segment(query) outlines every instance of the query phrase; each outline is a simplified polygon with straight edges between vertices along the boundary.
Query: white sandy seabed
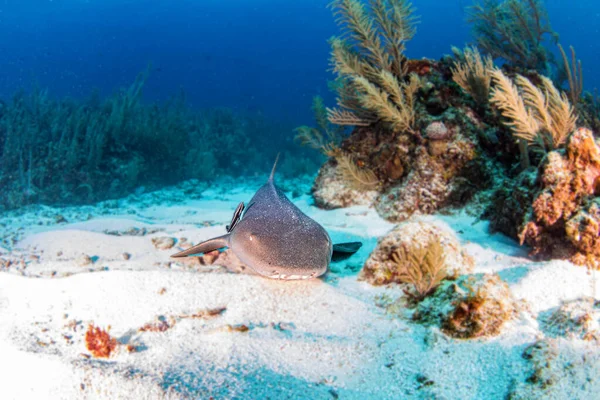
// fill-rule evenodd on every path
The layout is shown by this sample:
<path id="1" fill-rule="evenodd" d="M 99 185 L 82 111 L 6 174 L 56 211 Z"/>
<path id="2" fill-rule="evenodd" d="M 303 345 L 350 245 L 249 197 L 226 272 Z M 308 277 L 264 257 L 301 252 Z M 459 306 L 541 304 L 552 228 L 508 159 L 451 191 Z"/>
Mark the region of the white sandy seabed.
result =
<path id="1" fill-rule="evenodd" d="M 361 240 L 365 244 L 358 254 L 338 265 L 323 279 L 304 281 L 275 281 L 253 275 L 230 273 L 217 267 L 190 267 L 168 261 L 175 249 L 157 250 L 150 239 L 157 237 L 185 237 L 194 243 L 223 233 L 237 202 L 248 200 L 262 182 L 258 179 L 246 182 L 227 181 L 209 186 L 191 182 L 172 188 L 90 206 L 64 208 L 36 207 L 3 215 L 0 220 L 0 257 L 13 263 L 0 272 L 0 399 L 75 399 L 86 398 L 127 399 L 199 398 L 300 399 L 505 399 L 511 392 L 514 398 L 600 399 L 600 353 L 598 344 L 576 339 L 557 338 L 553 343 L 557 355 L 545 366 L 549 379 L 544 389 L 527 389 L 535 366 L 522 354 L 528 346 L 546 337 L 537 317 L 559 307 L 562 302 L 597 294 L 600 286 L 586 269 L 560 261 L 537 263 L 527 258 L 526 250 L 504 236 L 488 234 L 487 224 L 465 215 L 421 217 L 453 232 L 476 262 L 475 273 L 498 273 L 509 285 L 515 296 L 526 305 L 517 319 L 506 324 L 499 336 L 490 339 L 452 340 L 438 330 L 387 313 L 375 300 L 383 294 L 395 299 L 403 294 L 399 287 L 375 287 L 357 280 L 357 273 L 381 236 L 394 227 L 365 206 L 323 212 L 312 205 L 307 181 L 284 183 L 284 188 L 297 206 L 328 229 L 334 242 Z M 109 359 L 93 358 L 85 346 L 85 334 L 89 324 L 107 329 L 121 343 Z M 206 309 L 225 308 L 213 318 L 186 318 Z M 164 331 L 139 331 L 144 325 L 160 321 L 170 326 Z M 86 265 L 84 254 L 93 262 Z"/>

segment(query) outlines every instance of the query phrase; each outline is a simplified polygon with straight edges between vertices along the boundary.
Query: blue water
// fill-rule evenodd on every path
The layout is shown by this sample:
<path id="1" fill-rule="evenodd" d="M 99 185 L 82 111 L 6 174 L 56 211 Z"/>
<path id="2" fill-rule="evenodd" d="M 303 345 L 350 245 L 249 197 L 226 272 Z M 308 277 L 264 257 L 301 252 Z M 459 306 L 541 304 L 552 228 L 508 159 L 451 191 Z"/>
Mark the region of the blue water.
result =
<path id="1" fill-rule="evenodd" d="M 319 93 L 330 105 L 335 102 L 327 87 L 327 81 L 333 77 L 328 70 L 329 47 L 326 40 L 338 32 L 326 0 L 56 0 L 2 0 L 0 6 L 0 97 L 7 98 L 17 89 L 35 84 L 48 90 L 54 96 L 84 96 L 97 87 L 108 96 L 118 88 L 130 84 L 138 72 L 151 62 L 153 71 L 145 90 L 146 100 L 163 100 L 183 87 L 191 104 L 201 107 L 220 106 L 260 113 L 298 125 L 312 121 L 310 107 L 311 97 Z M 574 45 L 583 63 L 586 89 L 600 88 L 600 40 L 600 3 L 592 0 L 548 0 L 546 4 L 553 27 L 559 33 L 564 46 Z M 414 5 L 421 20 L 416 37 L 408 44 L 408 55 L 415 58 L 428 57 L 436 59 L 449 52 L 452 45 L 461 47 L 470 40 L 470 31 L 465 22 L 464 8 L 472 2 L 468 0 L 414 0 Z"/>

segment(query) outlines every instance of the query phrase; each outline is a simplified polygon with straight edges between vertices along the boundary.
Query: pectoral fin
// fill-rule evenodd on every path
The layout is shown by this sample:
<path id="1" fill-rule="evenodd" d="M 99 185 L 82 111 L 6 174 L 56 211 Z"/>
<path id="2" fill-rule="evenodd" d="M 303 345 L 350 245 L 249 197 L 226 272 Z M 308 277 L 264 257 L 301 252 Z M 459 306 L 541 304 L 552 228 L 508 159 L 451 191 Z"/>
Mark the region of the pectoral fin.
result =
<path id="1" fill-rule="evenodd" d="M 362 246 L 362 242 L 349 242 L 345 243 L 334 244 L 333 247 L 332 261 L 335 262 L 344 260 L 350 257 L 359 250 Z"/>
<path id="2" fill-rule="evenodd" d="M 229 235 L 227 234 L 222 236 L 210 239 L 188 249 L 170 256 L 173 258 L 178 258 L 199 255 L 203 253 L 207 253 L 216 250 L 229 246 Z"/>

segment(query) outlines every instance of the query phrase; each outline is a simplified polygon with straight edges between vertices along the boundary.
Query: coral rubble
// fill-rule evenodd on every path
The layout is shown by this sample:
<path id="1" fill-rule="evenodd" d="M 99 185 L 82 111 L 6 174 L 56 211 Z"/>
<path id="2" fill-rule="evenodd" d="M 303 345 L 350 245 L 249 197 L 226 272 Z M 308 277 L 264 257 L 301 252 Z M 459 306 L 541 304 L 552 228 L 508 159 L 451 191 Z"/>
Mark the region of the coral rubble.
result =
<path id="1" fill-rule="evenodd" d="M 528 361 L 531 371 L 528 378 L 523 382 L 518 382 L 506 397 L 513 400 L 563 398 L 590 398 L 585 393 L 597 393 L 600 389 L 597 378 L 600 359 L 597 345 L 593 343 L 573 343 L 563 339 L 545 338 L 527 347 L 522 354 L 523 359 Z"/>
<path id="2" fill-rule="evenodd" d="M 540 318 L 540 324 L 546 335 L 553 337 L 564 337 L 568 339 L 580 339 L 589 341 L 600 342 L 600 303 L 592 298 L 587 297 L 565 302 L 551 313 Z"/>
<path id="3" fill-rule="evenodd" d="M 519 307 L 507 284 L 496 275 L 472 276 L 464 276 L 455 281 L 446 281 L 431 295 L 415 305 L 412 315 L 413 320 L 424 324 L 437 326 L 448 336 L 459 339 L 468 339 L 497 336 L 506 322 L 514 319 L 517 315 Z"/>

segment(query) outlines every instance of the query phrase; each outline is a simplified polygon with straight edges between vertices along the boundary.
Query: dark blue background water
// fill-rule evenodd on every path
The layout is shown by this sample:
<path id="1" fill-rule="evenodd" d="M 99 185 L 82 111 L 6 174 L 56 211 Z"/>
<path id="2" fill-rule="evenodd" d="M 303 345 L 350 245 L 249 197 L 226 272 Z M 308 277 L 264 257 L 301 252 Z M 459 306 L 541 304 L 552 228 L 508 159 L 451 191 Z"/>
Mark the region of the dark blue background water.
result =
<path id="1" fill-rule="evenodd" d="M 310 103 L 313 95 L 320 94 L 332 104 L 334 99 L 327 90 L 329 47 L 326 40 L 338 32 L 326 0 L 0 0 L 0 97 L 5 98 L 21 87 L 29 87 L 35 82 L 57 96 L 85 96 L 94 88 L 100 88 L 105 95 L 133 81 L 135 75 L 151 62 L 154 70 L 147 85 L 146 98 L 152 100 L 164 99 L 183 88 L 192 104 L 200 107 L 223 106 L 265 114 L 297 125 L 311 122 Z M 566 46 L 573 44 L 583 62 L 586 88 L 600 87 L 600 78 L 597 73 L 600 68 L 600 3 L 596 0 L 548 0 L 547 5 L 553 26 L 561 35 L 561 42 Z M 469 30 L 464 21 L 464 6 L 471 4 L 470 0 L 413 0 L 421 19 L 417 35 L 408 48 L 408 56 L 438 58 L 455 45 L 460 47 L 469 40 Z"/>

